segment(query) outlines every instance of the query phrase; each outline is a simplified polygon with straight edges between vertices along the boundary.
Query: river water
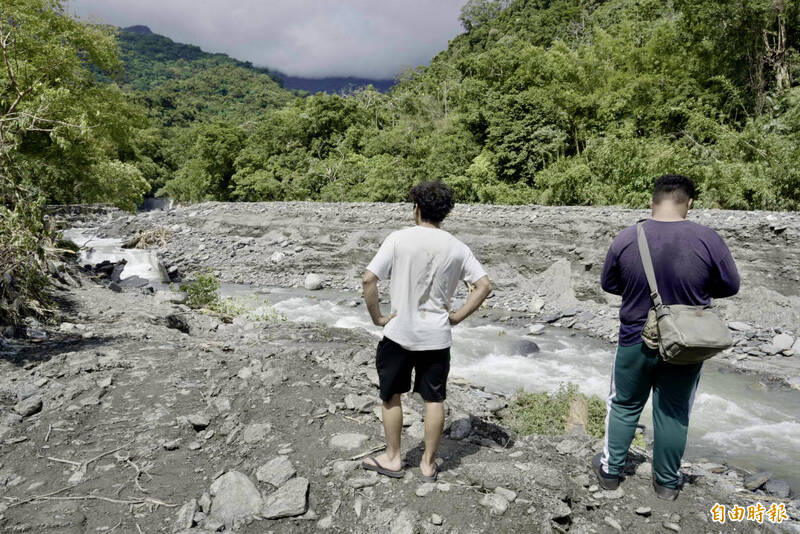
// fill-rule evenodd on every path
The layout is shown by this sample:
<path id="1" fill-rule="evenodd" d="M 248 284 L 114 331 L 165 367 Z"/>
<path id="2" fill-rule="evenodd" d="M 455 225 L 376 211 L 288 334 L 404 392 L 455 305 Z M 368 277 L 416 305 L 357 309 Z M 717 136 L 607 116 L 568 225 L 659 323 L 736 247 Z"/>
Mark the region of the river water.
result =
<path id="1" fill-rule="evenodd" d="M 800 486 L 800 391 L 770 388 L 759 382 L 757 377 L 739 374 L 711 360 L 704 367 L 692 413 L 686 458 L 722 462 L 751 471 L 766 470 L 788 481 L 798 493 Z M 531 392 L 554 391 L 564 382 L 576 383 L 582 392 L 597 395 L 604 399 L 608 394 L 615 346 L 564 329 L 549 328 L 540 336 L 527 336 L 527 329 L 490 322 L 486 319 L 474 317 L 454 328 L 451 367 L 451 375 L 464 377 L 492 392 L 510 394 L 521 388 Z M 226 295 L 262 305 L 264 297 L 273 303 L 273 308 L 291 321 L 320 323 L 341 328 L 362 328 L 373 334 L 377 340 L 381 334 L 380 329 L 372 325 L 365 307 L 359 303 L 359 296 L 330 291 L 312 292 L 295 289 L 259 290 L 255 296 L 252 287 L 228 286 L 222 289 Z M 652 437 L 651 406 L 649 401 L 640 420 L 647 428 L 647 435 Z M 532 352 L 531 341 L 539 346 L 539 352 Z"/>
<path id="2" fill-rule="evenodd" d="M 800 493 L 800 392 L 787 389 L 772 389 L 760 383 L 756 377 L 735 373 L 711 360 L 704 367 L 691 418 L 687 459 L 705 459 L 751 470 L 766 470 L 787 481 Z M 549 328 L 540 336 L 531 337 L 525 329 L 474 317 L 454 329 L 451 375 L 464 377 L 492 392 L 510 394 L 521 388 L 531 392 L 554 391 L 564 382 L 575 382 L 584 393 L 607 397 L 614 352 L 614 346 L 563 329 Z M 271 289 L 227 284 L 221 290 L 222 295 L 238 298 L 251 309 L 263 306 L 265 298 L 290 321 L 319 323 L 342 328 L 361 328 L 373 334 L 377 340 L 381 334 L 380 329 L 373 326 L 358 295 L 325 290 L 312 292 L 299 289 Z M 128 262 L 121 277 L 137 276 L 150 280 L 158 287 L 166 276 L 153 251 L 120 249 L 120 240 L 91 238 L 91 232 L 83 229 L 65 232 L 65 236 L 83 247 L 81 259 L 88 262 L 124 259 Z M 643 413 L 642 422 L 651 436 L 651 407 L 649 402 Z M 539 352 L 533 352 L 532 342 L 539 346 Z"/>

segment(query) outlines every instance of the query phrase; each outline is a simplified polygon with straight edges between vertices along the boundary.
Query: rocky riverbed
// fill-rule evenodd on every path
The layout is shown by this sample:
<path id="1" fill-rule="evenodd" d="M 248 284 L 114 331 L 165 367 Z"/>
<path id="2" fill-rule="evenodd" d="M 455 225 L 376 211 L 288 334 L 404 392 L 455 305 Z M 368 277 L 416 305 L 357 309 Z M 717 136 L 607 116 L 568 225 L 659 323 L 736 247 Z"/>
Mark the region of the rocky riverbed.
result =
<path id="1" fill-rule="evenodd" d="M 361 274 L 384 237 L 394 230 L 412 224 L 411 206 L 403 204 L 333 204 L 295 203 L 243 204 L 208 203 L 132 216 L 114 216 L 90 222 L 102 237 L 132 238 L 141 232 L 163 228 L 171 235 L 161 256 L 173 275 L 189 277 L 204 269 L 212 269 L 224 282 L 264 287 L 302 286 L 308 274 L 319 276 L 326 287 L 359 292 Z M 606 208 L 457 205 L 444 227 L 469 245 L 484 265 L 497 287 L 488 305 L 503 315 L 502 320 L 520 324 L 543 322 L 572 329 L 614 343 L 617 336 L 619 298 L 602 292 L 598 281 L 610 240 L 623 228 L 647 216 L 647 211 Z M 742 289 L 738 296 L 716 302 L 734 330 L 736 346 L 717 358 L 742 371 L 759 373 L 765 380 L 800 389 L 800 215 L 793 213 L 694 210 L 689 217 L 718 231 L 729 245 L 742 275 Z"/>
<path id="2" fill-rule="evenodd" d="M 687 483 L 678 502 L 657 501 L 652 491 L 647 450 L 633 449 L 622 489 L 608 493 L 597 488 L 588 461 L 603 443 L 580 433 L 552 437 L 515 435 L 504 424 L 503 400 L 456 376 L 449 387 L 447 428 L 440 455 L 444 471 L 438 484 L 423 484 L 417 477 L 422 435 L 421 402 L 408 396 L 404 437 L 406 478 L 388 480 L 360 470 L 358 461 L 381 445 L 374 360 L 375 337 L 365 331 L 242 316 L 230 323 L 186 308 L 180 293 L 106 284 L 91 273 L 62 268 L 57 296 L 63 310 L 60 325 L 28 324 L 28 340 L 3 340 L 0 351 L 0 529 L 5 532 L 262 532 L 456 533 L 503 532 L 800 532 L 800 504 L 785 485 L 764 473 L 748 473 L 697 458 L 683 467 Z M 234 205 L 207 204 L 133 217 L 112 214 L 84 222 L 110 237 L 130 238 L 144 230 L 166 227 L 170 234 L 160 254 L 173 278 L 188 277 L 208 267 L 225 281 L 275 287 L 301 285 L 312 272 L 328 287 L 357 289 L 361 271 L 383 235 L 407 222 L 405 206 L 288 204 Z M 501 223 L 489 223 L 490 207 L 457 207 L 451 230 L 477 250 L 499 287 L 485 315 L 520 324 L 541 319 L 605 338 L 613 335 L 613 304 L 582 292 L 597 265 L 576 264 L 573 246 L 588 246 L 593 241 L 575 234 L 561 235 L 553 227 L 522 250 L 513 254 L 512 240 L 532 239 L 532 230 L 520 236 L 523 221 L 545 218 L 540 208 L 496 208 Z M 775 525 L 764 515 L 762 525 L 752 521 L 712 523 L 710 509 L 716 504 L 747 506 L 783 504 L 791 519 Z M 749 325 L 739 339 L 772 341 L 778 327 L 789 336 L 797 296 L 778 288 L 789 281 L 769 279 L 773 292 L 793 305 L 768 317 L 788 321 L 765 326 L 753 316 L 735 316 Z M 768 377 L 781 364 L 790 370 L 796 356 L 748 355 L 737 364 L 763 359 Z M 756 277 L 762 260 L 739 260 L 746 279 Z M 587 229 L 590 210 L 575 210 L 575 218 Z M 798 236 L 796 220 L 775 236 Z M 597 218 L 619 216 L 623 210 L 596 210 Z M 579 223 L 563 222 L 562 233 Z M 558 211 L 545 210 L 552 221 Z"/>

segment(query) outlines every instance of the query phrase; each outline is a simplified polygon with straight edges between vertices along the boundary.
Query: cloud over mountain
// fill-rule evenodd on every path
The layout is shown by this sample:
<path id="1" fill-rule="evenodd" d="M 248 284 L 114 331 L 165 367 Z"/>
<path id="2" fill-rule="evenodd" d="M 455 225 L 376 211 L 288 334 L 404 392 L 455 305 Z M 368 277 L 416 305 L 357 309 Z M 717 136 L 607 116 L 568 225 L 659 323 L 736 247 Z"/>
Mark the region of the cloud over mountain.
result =
<path id="1" fill-rule="evenodd" d="M 136 0 L 69 0 L 69 11 L 88 20 L 122 26 L 142 24 L 177 41 L 195 44 L 210 52 L 220 52 L 295 76 L 313 77 L 336 76 L 354 76 L 374 78 L 391 78 L 404 68 L 426 63 L 461 31 L 458 17 L 463 0 L 294 0 Z"/>

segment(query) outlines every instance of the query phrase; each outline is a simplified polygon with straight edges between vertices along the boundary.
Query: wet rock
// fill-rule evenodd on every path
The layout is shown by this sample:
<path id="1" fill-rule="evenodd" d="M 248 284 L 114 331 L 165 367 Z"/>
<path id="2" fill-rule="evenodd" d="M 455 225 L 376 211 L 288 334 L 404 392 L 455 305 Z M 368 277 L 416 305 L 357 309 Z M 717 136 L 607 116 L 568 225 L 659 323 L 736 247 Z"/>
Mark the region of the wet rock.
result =
<path id="1" fill-rule="evenodd" d="M 743 483 L 744 487 L 749 490 L 754 491 L 758 489 L 766 483 L 771 477 L 771 473 L 762 471 L 746 476 Z"/>
<path id="2" fill-rule="evenodd" d="M 22 417 L 29 417 L 41 411 L 43 406 L 42 398 L 38 395 L 34 395 L 23 400 L 14 405 L 13 411 Z"/>
<path id="3" fill-rule="evenodd" d="M 192 426 L 196 431 L 204 430 L 206 428 L 210 425 L 210 419 L 206 414 L 196 414 L 188 415 L 187 419 Z"/>
<path id="4" fill-rule="evenodd" d="M 166 324 L 168 328 L 175 329 L 187 334 L 190 332 L 190 328 L 183 315 L 179 314 L 171 314 L 166 316 Z"/>
<path id="5" fill-rule="evenodd" d="M 479 504 L 489 509 L 492 515 L 501 516 L 508 510 L 509 503 L 506 499 L 499 495 L 494 493 L 487 494 L 480 500 Z"/>
<path id="6" fill-rule="evenodd" d="M 306 512 L 308 504 L 308 495 L 309 483 L 307 479 L 303 478 L 295 478 L 290 480 L 272 494 L 267 497 L 264 503 L 261 515 L 268 519 L 275 519 L 298 516 Z"/>
<path id="7" fill-rule="evenodd" d="M 279 456 L 259 467 L 256 473 L 257 480 L 271 485 L 275 487 L 279 487 L 296 475 L 296 471 L 288 457 L 284 456 Z"/>
<path id="8" fill-rule="evenodd" d="M 791 494 L 791 488 L 789 484 L 785 481 L 780 479 L 769 479 L 764 485 L 764 489 L 769 495 L 780 498 L 789 498 Z"/>
<path id="9" fill-rule="evenodd" d="M 534 324 L 529 327 L 528 335 L 541 335 L 546 329 L 547 328 L 545 324 Z"/>
<path id="10" fill-rule="evenodd" d="M 472 425 L 469 417 L 464 416 L 458 419 L 453 422 L 450 427 L 450 438 L 454 440 L 461 440 L 466 438 L 471 433 L 472 429 Z"/>
<path id="11" fill-rule="evenodd" d="M 785 333 L 781 333 L 773 337 L 772 341 L 771 343 L 776 352 L 780 352 L 791 349 L 795 341 L 793 337 Z"/>
<path id="12" fill-rule="evenodd" d="M 354 450 L 363 446 L 369 438 L 367 435 L 355 433 L 343 433 L 341 434 L 337 434 L 331 437 L 329 444 L 331 448 L 343 450 Z"/>
<path id="13" fill-rule="evenodd" d="M 212 498 L 209 519 L 218 521 L 227 526 L 231 526 L 236 521 L 240 521 L 257 514 L 261 511 L 264 503 L 258 490 L 248 477 L 238 471 L 232 471 L 223 475 L 214 481 L 210 488 L 210 494 Z"/>
<path id="14" fill-rule="evenodd" d="M 305 289 L 310 290 L 318 290 L 322 289 L 323 285 L 323 280 L 321 276 L 317 274 L 312 273 L 307 275 L 304 280 L 304 285 Z"/>

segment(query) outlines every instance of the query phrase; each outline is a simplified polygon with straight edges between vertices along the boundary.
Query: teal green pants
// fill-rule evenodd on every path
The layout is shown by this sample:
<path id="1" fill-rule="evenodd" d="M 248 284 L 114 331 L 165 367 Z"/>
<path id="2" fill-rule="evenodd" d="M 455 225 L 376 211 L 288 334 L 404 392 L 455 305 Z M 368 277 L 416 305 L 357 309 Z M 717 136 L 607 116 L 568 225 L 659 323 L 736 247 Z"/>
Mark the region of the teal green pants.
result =
<path id="1" fill-rule="evenodd" d="M 652 391 L 653 424 L 654 428 L 653 475 L 658 483 L 669 488 L 677 488 L 680 482 L 679 469 L 686 444 L 690 412 L 701 373 L 702 363 L 693 365 L 677 365 L 666 363 L 660 359 L 657 351 L 649 348 L 644 343 L 628 347 L 618 346 L 612 373 L 610 393 L 607 403 L 605 446 L 602 462 L 605 471 L 613 475 L 619 475 L 625 468 L 628 450 L 634 436 L 639 417 Z"/>

